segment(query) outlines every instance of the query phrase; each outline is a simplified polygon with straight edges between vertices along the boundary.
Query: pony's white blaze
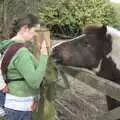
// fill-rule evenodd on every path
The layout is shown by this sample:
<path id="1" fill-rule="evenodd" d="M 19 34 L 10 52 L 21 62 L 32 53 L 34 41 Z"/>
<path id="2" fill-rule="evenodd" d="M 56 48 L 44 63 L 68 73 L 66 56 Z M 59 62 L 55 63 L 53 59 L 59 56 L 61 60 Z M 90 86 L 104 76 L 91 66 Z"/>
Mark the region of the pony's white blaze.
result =
<path id="1" fill-rule="evenodd" d="M 107 27 L 107 33 L 110 34 L 111 34 L 112 38 L 112 50 L 110 54 L 108 55 L 111 56 L 113 60 L 116 64 L 116 66 L 120 71 L 120 31 L 112 27 L 108 26 Z"/>
<path id="2" fill-rule="evenodd" d="M 75 40 L 79 38 L 81 38 L 85 36 L 85 34 L 83 34 L 81 35 L 76 37 L 72 39 L 62 41 L 52 46 L 52 49 L 64 43 L 69 42 Z"/>

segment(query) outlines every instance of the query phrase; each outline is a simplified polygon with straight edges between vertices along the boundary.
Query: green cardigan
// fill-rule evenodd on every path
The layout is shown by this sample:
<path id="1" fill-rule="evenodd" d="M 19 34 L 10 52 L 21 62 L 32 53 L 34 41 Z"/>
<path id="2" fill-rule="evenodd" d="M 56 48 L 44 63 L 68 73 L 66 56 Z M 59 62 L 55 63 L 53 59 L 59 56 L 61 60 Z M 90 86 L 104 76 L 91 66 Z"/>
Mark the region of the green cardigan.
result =
<path id="1" fill-rule="evenodd" d="M 8 93 L 12 94 L 13 95 L 21 97 L 34 96 L 40 93 L 40 85 L 45 74 L 47 64 L 48 56 L 44 55 L 42 55 L 41 54 L 40 59 L 38 62 L 36 59 L 33 55 L 27 48 L 23 47 L 24 48 L 20 48 L 10 62 L 10 63 L 8 67 L 8 71 L 7 75 L 8 79 L 20 79 L 20 81 L 12 81 L 8 83 Z M 13 42 L 11 40 L 10 43 L 8 46 Z M 7 41 L 6 42 L 8 45 Z M 22 82 L 21 80 L 22 78 Z"/>

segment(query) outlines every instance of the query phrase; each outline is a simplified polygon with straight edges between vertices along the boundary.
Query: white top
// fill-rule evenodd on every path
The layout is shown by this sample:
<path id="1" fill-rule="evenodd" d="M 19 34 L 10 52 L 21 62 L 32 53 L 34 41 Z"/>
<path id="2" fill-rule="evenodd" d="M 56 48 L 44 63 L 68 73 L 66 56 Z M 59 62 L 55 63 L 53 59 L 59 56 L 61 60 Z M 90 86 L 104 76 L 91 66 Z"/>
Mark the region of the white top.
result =
<path id="1" fill-rule="evenodd" d="M 13 94 L 6 93 L 5 106 L 7 108 L 14 109 L 12 110 L 26 111 L 32 111 L 31 107 L 34 101 L 34 97 L 30 96 L 31 97 L 20 97 L 12 95 Z"/>

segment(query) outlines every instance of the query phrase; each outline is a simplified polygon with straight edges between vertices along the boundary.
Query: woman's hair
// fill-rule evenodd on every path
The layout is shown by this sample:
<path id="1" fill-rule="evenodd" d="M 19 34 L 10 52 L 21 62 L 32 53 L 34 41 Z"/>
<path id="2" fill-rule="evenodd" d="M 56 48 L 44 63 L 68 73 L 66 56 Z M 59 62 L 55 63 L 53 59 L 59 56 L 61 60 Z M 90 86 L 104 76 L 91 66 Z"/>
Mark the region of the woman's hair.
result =
<path id="1" fill-rule="evenodd" d="M 15 36 L 22 26 L 26 25 L 30 28 L 35 26 L 35 25 L 39 23 L 38 18 L 35 16 L 31 14 L 26 14 L 28 15 L 24 15 L 17 17 L 13 18 L 12 22 L 9 28 L 9 38 L 11 38 Z"/>

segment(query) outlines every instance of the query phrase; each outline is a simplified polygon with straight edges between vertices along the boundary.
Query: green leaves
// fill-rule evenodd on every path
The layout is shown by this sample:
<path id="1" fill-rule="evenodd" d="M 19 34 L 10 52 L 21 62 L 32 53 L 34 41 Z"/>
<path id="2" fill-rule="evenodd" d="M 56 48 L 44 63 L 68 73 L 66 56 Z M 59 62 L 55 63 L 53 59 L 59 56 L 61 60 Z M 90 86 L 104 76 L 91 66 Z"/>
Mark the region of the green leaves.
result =
<path id="1" fill-rule="evenodd" d="M 113 25 L 117 22 L 116 18 L 116 14 L 114 11 L 113 7 L 108 1 L 102 0 L 66 0 L 60 0 L 62 1 L 56 0 L 46 0 L 42 3 L 44 3 L 44 5 L 41 4 L 39 11 L 40 18 L 45 24 L 51 28 L 53 26 L 57 24 L 58 26 L 61 25 L 68 25 L 72 27 L 69 29 L 73 29 L 73 31 L 69 31 L 69 35 L 70 35 L 74 36 L 76 32 L 74 29 L 78 30 L 83 27 L 89 24 L 105 24 L 115 26 Z M 64 31 L 63 33 L 67 34 L 68 36 L 68 32 Z"/>

